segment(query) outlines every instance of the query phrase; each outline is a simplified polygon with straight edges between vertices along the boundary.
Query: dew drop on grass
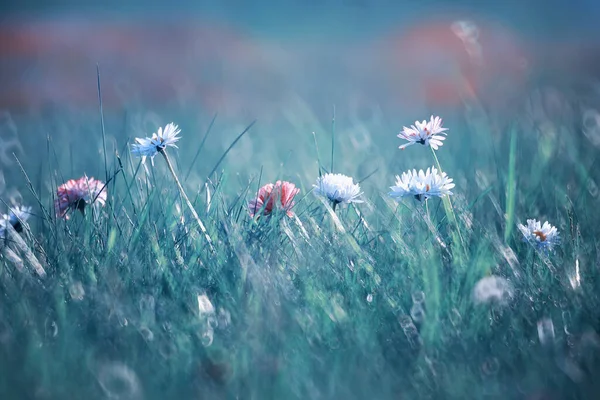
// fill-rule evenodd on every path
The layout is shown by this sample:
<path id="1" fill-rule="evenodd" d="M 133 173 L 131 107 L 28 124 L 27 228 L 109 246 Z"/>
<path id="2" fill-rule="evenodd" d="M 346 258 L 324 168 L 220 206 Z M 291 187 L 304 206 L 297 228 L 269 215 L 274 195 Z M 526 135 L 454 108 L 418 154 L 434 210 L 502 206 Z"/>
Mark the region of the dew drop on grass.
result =
<path id="1" fill-rule="evenodd" d="M 404 328 L 404 331 L 407 336 L 413 336 L 418 335 L 418 331 L 415 325 L 413 324 L 410 325 Z"/>
<path id="2" fill-rule="evenodd" d="M 553 321 L 549 318 L 543 318 L 537 322 L 537 326 L 538 336 L 539 340 L 542 345 L 546 345 L 551 344 L 554 340 L 555 337 Z"/>
<path id="3" fill-rule="evenodd" d="M 144 326 L 142 326 L 141 328 L 140 326 L 139 332 L 144 339 L 145 340 L 148 342 L 153 341 L 154 337 L 154 333 L 148 327 Z"/>
<path id="4" fill-rule="evenodd" d="M 481 368 L 481 372 L 485 375 L 493 375 L 497 374 L 500 368 L 500 364 L 496 357 L 489 357 L 491 358 L 488 358 L 482 363 Z"/>
<path id="5" fill-rule="evenodd" d="M 413 303 L 417 304 L 421 304 L 423 303 L 425 299 L 425 295 L 423 291 L 416 291 L 412 293 L 412 299 Z"/>
<path id="6" fill-rule="evenodd" d="M 212 328 L 208 327 L 201 335 L 201 342 L 203 346 L 208 347 L 212 345 L 214 337 L 214 332 Z"/>
<path id="7" fill-rule="evenodd" d="M 58 334 L 58 326 L 56 322 L 50 318 L 46 318 L 45 323 L 45 334 L 46 338 L 53 338 L 57 336 Z"/>
<path id="8" fill-rule="evenodd" d="M 600 146 L 600 114 L 595 110 L 588 109 L 583 114 L 583 132 L 587 139 L 595 146 Z"/>
<path id="9" fill-rule="evenodd" d="M 412 306 L 410 313 L 411 317 L 415 323 L 422 323 L 425 317 L 425 312 L 421 304 L 422 303 L 417 303 Z"/>
<path id="10" fill-rule="evenodd" d="M 404 329 L 405 329 L 410 326 L 414 325 L 412 320 L 410 316 L 406 315 L 402 315 L 398 318 L 401 328 Z"/>
<path id="11" fill-rule="evenodd" d="M 172 341 L 168 340 L 163 340 L 159 345 L 158 349 L 159 353 L 163 358 L 168 359 L 172 358 L 176 353 L 177 351 L 177 347 Z"/>
<path id="12" fill-rule="evenodd" d="M 102 365 L 98 371 L 97 379 L 101 388 L 109 399 L 134 399 L 141 398 L 141 390 L 139 381 L 135 372 L 125 365 L 119 362 L 115 362 Z"/>
<path id="13" fill-rule="evenodd" d="M 592 197 L 596 198 L 598 195 L 598 187 L 596 183 L 593 179 L 589 178 L 588 180 L 587 187 L 588 191 Z"/>
<path id="14" fill-rule="evenodd" d="M 119 315 L 118 318 L 118 322 L 120 327 L 124 327 L 128 326 L 128 322 L 127 318 L 122 315 Z"/>
<path id="15" fill-rule="evenodd" d="M 72 299 L 76 301 L 82 301 L 85 295 L 85 291 L 81 282 L 77 281 L 72 283 L 69 287 L 69 293 Z"/>
<path id="16" fill-rule="evenodd" d="M 563 311 L 562 313 L 562 317 L 564 328 L 563 327 L 565 334 L 567 334 L 568 335 L 572 333 L 569 331 L 571 323 L 571 315 L 569 311 Z"/>

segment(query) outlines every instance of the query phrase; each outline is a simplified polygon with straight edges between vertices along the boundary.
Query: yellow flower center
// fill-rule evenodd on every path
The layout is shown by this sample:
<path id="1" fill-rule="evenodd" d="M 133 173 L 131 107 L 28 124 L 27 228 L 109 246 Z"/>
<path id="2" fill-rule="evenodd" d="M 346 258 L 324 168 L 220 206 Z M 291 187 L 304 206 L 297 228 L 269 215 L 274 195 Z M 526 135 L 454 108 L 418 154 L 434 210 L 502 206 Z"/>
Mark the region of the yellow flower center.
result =
<path id="1" fill-rule="evenodd" d="M 537 236 L 540 240 L 541 242 L 546 241 L 547 237 L 546 236 L 542 231 L 537 230 L 533 232 L 533 235 Z"/>

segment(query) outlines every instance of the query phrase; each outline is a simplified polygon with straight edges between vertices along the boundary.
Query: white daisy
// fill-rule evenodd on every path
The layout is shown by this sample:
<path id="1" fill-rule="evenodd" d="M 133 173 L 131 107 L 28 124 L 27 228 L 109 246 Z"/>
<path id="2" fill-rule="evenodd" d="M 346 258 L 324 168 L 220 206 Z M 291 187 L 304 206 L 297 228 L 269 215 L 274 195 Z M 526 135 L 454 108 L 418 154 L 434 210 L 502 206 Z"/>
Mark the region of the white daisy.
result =
<path id="1" fill-rule="evenodd" d="M 5 231 L 8 225 L 11 225 L 17 232 L 21 232 L 23 228 L 21 223 L 27 221 L 31 214 L 31 207 L 21 206 L 15 206 L 10 208 L 9 214 L 3 214 L 0 218 L 0 236 L 4 237 Z"/>
<path id="2" fill-rule="evenodd" d="M 556 228 L 546 221 L 542 226 L 541 222 L 534 219 L 527 219 L 527 226 L 520 224 L 517 225 L 524 237 L 524 241 L 528 242 L 537 249 L 547 252 L 548 251 L 552 251 L 554 247 L 560 243 L 560 236 Z"/>
<path id="3" fill-rule="evenodd" d="M 415 124 L 408 128 L 404 126 L 403 131 L 398 134 L 399 138 L 407 140 L 407 143 L 399 147 L 402 151 L 407 147 L 417 143 L 430 146 L 435 150 L 442 146 L 448 128 L 442 128 L 442 120 L 439 116 L 434 117 L 432 114 L 430 121 L 423 120 L 422 122 L 416 121 Z"/>
<path id="4" fill-rule="evenodd" d="M 333 202 L 334 206 L 341 203 L 362 203 L 362 201 L 357 198 L 362 194 L 359 184 L 354 184 L 353 178 L 340 174 L 335 174 L 329 173 L 319 177 L 313 186 L 315 194 L 328 199 Z"/>
<path id="5" fill-rule="evenodd" d="M 150 157 L 153 165 L 153 159 L 155 155 L 163 150 L 168 146 L 177 147 L 175 143 L 181 138 L 177 136 L 181 131 L 176 124 L 170 123 L 165 126 L 164 130 L 160 126 L 157 133 L 153 133 L 152 138 L 135 138 L 136 143 L 132 144 L 132 154 L 138 157 L 142 157 L 142 162 L 145 162 L 147 157 Z"/>
<path id="6" fill-rule="evenodd" d="M 407 196 L 413 196 L 419 201 L 428 199 L 433 196 L 442 197 L 446 195 L 452 195 L 451 189 L 455 186 L 452 179 L 447 176 L 446 173 L 439 173 L 435 167 L 430 167 L 425 172 L 422 170 L 416 171 L 415 169 L 405 172 L 400 176 L 396 176 L 396 185 L 391 187 L 391 191 L 389 195 L 397 200 Z"/>

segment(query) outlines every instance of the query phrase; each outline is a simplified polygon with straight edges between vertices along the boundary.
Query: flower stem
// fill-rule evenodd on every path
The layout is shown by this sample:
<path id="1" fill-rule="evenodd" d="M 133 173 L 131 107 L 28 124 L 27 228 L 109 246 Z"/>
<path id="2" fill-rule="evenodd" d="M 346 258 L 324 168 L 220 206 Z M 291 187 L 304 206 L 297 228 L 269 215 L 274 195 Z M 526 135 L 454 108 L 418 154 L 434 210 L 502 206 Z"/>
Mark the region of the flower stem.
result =
<path id="1" fill-rule="evenodd" d="M 466 248 L 464 240 L 461 234 L 459 225 L 454 210 L 450 197 L 447 195 L 442 198 L 443 205 L 448 218 L 454 223 L 458 237 L 462 246 L 464 251 L 466 252 Z M 439 174 L 443 174 L 443 172 L 440 164 L 434 149 L 431 148 L 432 153 L 436 166 L 438 170 Z"/>
<path id="2" fill-rule="evenodd" d="M 181 195 L 185 201 L 192 214 L 196 221 L 201 231 L 204 235 L 212 253 L 216 253 L 212 240 L 209 235 L 205 227 L 185 192 L 183 187 L 180 182 L 176 174 L 168 156 L 164 149 L 160 151 L 163 156 L 167 164 L 168 168 L 172 175 L 177 185 Z"/>

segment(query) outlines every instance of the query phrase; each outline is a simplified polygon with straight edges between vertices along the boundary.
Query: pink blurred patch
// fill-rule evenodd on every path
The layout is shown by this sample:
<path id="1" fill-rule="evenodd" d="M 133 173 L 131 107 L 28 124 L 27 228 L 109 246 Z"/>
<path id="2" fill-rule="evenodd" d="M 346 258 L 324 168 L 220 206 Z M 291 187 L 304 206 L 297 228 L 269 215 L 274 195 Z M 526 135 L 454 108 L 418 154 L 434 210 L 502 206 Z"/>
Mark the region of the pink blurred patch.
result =
<path id="1" fill-rule="evenodd" d="M 395 33 L 391 33 L 384 41 L 383 51 L 387 51 L 386 60 L 391 81 L 396 83 L 398 91 L 406 99 L 422 101 L 432 107 L 456 106 L 467 100 L 476 97 L 491 101 L 501 101 L 520 90 L 528 76 L 528 55 L 524 42 L 514 33 L 500 24 L 482 20 L 474 22 L 469 20 L 435 19 L 431 21 L 421 22 Z"/>
<path id="2" fill-rule="evenodd" d="M 14 109 L 36 109 L 50 102 L 80 108 L 97 107 L 96 80 L 96 64 L 100 65 L 104 105 L 108 111 L 121 108 L 130 102 L 139 101 L 144 104 L 174 104 L 192 102 L 216 112 L 224 103 L 235 105 L 241 101 L 236 96 L 246 96 L 244 103 L 250 107 L 253 103 L 246 92 L 235 88 L 256 85 L 257 77 L 269 76 L 269 64 L 261 47 L 245 35 L 223 25 L 206 21 L 170 22 L 146 21 L 142 23 L 109 23 L 101 21 L 66 20 L 24 22 L 2 27 L 0 31 L 0 57 L 7 61 L 1 68 L 0 82 L 4 89 L 0 95 L 0 107 Z"/>
<path id="3" fill-rule="evenodd" d="M 440 113 L 460 106 L 466 101 L 476 100 L 493 110 L 514 112 L 519 106 L 515 99 L 522 98 L 532 75 L 544 70 L 554 70 L 557 75 L 596 74 L 600 60 L 600 45 L 596 43 L 580 44 L 576 41 L 538 43 L 527 40 L 499 22 L 477 18 L 472 21 L 447 17 L 430 17 L 376 37 L 345 41 L 296 38 L 260 37 L 226 23 L 199 19 L 149 20 L 118 22 L 78 19 L 22 21 L 0 27 L 0 56 L 3 62 L 0 68 L 0 107 L 13 111 L 27 111 L 39 109 L 48 103 L 89 110 L 97 110 L 96 64 L 100 64 L 105 112 L 119 112 L 128 105 L 190 107 L 208 114 L 219 113 L 221 117 L 272 119 L 282 115 L 282 107 L 297 96 L 308 103 L 320 120 L 330 118 L 332 103 L 340 110 L 367 112 L 374 104 L 393 116 L 400 110 L 407 114 L 426 112 Z"/>

